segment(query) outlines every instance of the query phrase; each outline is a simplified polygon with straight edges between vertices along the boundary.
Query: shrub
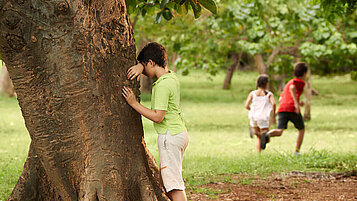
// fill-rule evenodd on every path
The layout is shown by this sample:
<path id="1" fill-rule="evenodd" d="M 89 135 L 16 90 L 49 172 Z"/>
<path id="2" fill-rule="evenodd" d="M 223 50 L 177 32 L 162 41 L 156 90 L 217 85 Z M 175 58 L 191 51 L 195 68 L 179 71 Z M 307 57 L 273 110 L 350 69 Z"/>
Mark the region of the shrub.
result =
<path id="1" fill-rule="evenodd" d="M 357 81 L 357 71 L 352 71 L 351 74 L 351 78 L 352 80 Z"/>

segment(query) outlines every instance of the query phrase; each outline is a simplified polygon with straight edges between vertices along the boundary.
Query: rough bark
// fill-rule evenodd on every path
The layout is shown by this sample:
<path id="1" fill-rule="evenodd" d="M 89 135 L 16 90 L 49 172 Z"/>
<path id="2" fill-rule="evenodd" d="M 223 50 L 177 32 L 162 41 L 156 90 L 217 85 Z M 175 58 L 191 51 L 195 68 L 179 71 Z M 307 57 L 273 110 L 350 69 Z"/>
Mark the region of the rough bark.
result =
<path id="1" fill-rule="evenodd" d="M 2 62 L 2 69 L 0 77 L 0 94 L 4 94 L 9 97 L 11 97 L 15 96 L 15 92 L 13 84 L 11 80 L 5 64 L 6 63 Z"/>
<path id="2" fill-rule="evenodd" d="M 311 110 L 312 92 L 312 88 L 311 75 L 311 71 L 312 70 L 308 69 L 306 83 L 305 92 L 304 92 L 306 100 L 305 104 L 304 115 L 304 120 L 311 120 Z"/>
<path id="3" fill-rule="evenodd" d="M 129 82 L 126 78 L 126 70 L 135 63 L 135 47 L 132 27 L 126 9 L 124 0 L 70 1 L 48 0 L 0 0 L 0 52 L 12 78 L 24 119 L 32 141 L 28 157 L 22 174 L 9 199 L 16 200 L 167 200 L 159 181 L 159 172 L 154 160 L 145 145 L 140 115 L 127 105 L 120 92 L 123 85 L 134 87 L 137 96 L 140 90 L 137 81 Z"/>
<path id="4" fill-rule="evenodd" d="M 234 52 L 232 55 L 232 58 L 233 64 L 228 67 L 227 70 L 226 76 L 224 82 L 223 89 L 229 89 L 231 84 L 231 82 L 233 75 L 234 72 L 239 66 L 242 55 L 242 52 L 238 54 Z"/>

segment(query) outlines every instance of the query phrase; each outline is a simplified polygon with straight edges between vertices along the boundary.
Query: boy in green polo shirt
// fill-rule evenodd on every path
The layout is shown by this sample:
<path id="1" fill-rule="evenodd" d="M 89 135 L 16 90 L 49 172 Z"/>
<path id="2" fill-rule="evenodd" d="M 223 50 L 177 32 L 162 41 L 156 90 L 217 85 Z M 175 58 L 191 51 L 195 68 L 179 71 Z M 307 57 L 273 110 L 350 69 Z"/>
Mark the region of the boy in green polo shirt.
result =
<path id="1" fill-rule="evenodd" d="M 165 48 L 161 45 L 153 42 L 146 45 L 140 52 L 137 59 L 140 63 L 128 69 L 128 79 L 138 78 L 142 73 L 152 79 L 158 78 L 153 85 L 151 103 L 151 109 L 145 107 L 138 102 L 132 90 L 127 87 L 123 87 L 122 93 L 129 105 L 142 115 L 154 122 L 154 127 L 158 134 L 158 145 L 160 160 L 160 167 L 163 183 L 169 198 L 175 201 L 186 201 L 185 187 L 182 176 L 182 165 L 183 155 L 189 141 L 189 137 L 183 120 L 181 115 L 180 106 L 180 84 L 178 79 L 174 73 L 168 70 L 167 63 L 167 56 Z"/>

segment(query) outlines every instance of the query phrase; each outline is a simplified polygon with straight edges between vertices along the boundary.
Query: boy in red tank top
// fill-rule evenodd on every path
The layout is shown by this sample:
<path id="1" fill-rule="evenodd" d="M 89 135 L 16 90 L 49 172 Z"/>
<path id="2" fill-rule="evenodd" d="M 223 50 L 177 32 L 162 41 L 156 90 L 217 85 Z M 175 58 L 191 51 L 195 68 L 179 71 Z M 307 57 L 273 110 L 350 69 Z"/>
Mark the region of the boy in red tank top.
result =
<path id="1" fill-rule="evenodd" d="M 300 106 L 303 106 L 303 102 L 300 102 L 300 96 L 302 93 L 305 85 L 304 78 L 305 80 L 308 68 L 305 63 L 299 62 L 294 65 L 294 72 L 295 78 L 291 79 L 285 86 L 281 95 L 279 99 L 279 107 L 277 112 L 278 118 L 278 124 L 277 129 L 270 130 L 269 132 L 262 134 L 261 147 L 263 149 L 265 149 L 266 145 L 269 141 L 270 137 L 274 137 L 281 136 L 283 132 L 287 127 L 288 122 L 291 121 L 298 130 L 298 138 L 297 138 L 295 154 L 296 156 L 300 155 L 300 150 L 303 140 L 305 131 L 305 127 L 303 119 L 300 110 Z"/>

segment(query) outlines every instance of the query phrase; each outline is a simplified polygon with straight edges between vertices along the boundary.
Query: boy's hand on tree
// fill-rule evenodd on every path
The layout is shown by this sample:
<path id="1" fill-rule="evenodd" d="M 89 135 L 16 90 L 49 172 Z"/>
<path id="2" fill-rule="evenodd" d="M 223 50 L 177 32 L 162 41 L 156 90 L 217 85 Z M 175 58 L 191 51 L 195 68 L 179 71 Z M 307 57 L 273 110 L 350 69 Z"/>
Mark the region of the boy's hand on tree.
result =
<path id="1" fill-rule="evenodd" d="M 122 89 L 122 94 L 126 100 L 129 105 L 131 105 L 135 103 L 136 101 L 137 103 L 136 97 L 134 93 L 131 88 L 127 87 L 124 86 Z"/>
<path id="2" fill-rule="evenodd" d="M 128 74 L 128 79 L 132 80 L 136 77 L 137 77 L 137 81 L 141 80 L 140 79 L 140 76 L 142 73 L 144 69 L 144 67 L 141 63 L 137 63 L 139 64 L 133 66 L 129 68 L 127 72 Z"/>

